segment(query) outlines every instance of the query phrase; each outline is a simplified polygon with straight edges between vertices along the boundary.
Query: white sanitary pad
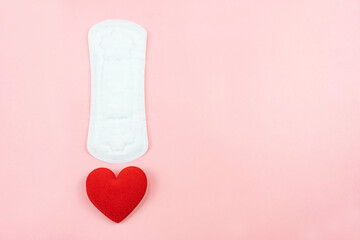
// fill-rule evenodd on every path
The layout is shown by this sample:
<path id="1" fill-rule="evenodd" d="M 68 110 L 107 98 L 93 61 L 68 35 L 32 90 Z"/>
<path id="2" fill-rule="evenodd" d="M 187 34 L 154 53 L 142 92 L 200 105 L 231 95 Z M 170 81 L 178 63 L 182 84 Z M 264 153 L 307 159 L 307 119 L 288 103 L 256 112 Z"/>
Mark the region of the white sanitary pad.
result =
<path id="1" fill-rule="evenodd" d="M 89 153 L 100 160 L 113 163 L 119 163 L 128 162 L 137 159 L 147 151 L 148 145 L 145 111 L 144 84 L 145 58 L 147 34 L 146 30 L 140 26 L 132 22 L 123 20 L 108 20 L 95 25 L 89 30 L 88 37 L 90 52 L 91 78 L 91 104 L 90 121 L 87 145 Z"/>

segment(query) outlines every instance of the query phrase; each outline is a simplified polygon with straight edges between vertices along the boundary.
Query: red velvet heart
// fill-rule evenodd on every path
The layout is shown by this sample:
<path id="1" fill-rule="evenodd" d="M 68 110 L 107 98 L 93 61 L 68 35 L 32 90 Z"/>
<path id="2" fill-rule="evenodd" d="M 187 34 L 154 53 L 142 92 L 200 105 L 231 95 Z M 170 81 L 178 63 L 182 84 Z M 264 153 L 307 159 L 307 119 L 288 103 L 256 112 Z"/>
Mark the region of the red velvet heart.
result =
<path id="1" fill-rule="evenodd" d="M 86 182 L 87 195 L 92 203 L 105 215 L 112 220 L 118 223 L 120 222 L 129 215 L 142 199 L 146 191 L 147 181 L 145 173 L 138 167 L 131 166 L 124 168 L 119 174 L 117 178 L 111 170 L 104 168 L 99 168 L 92 171 L 88 176 Z"/>

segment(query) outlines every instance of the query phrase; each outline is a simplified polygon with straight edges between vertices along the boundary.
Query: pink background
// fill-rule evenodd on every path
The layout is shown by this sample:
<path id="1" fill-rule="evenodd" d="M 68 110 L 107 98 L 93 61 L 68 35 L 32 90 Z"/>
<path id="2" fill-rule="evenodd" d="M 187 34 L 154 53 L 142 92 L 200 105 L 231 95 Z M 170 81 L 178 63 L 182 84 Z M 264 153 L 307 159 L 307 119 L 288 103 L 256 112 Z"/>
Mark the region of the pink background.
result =
<path id="1" fill-rule="evenodd" d="M 0 8 L 0 240 L 23 239 L 37 240 L 92 239 L 180 240 L 187 239 L 298 240 L 360 240 L 360 1 L 309 0 L 305 1 L 269 0 L 180 0 L 136 0 L 92 1 L 86 0 L 2 1 Z M 88 29 L 97 22 L 113 18 L 132 20 L 148 29 L 148 46 L 146 68 L 146 102 L 150 147 L 146 155 L 129 164 L 108 164 L 95 159 L 86 150 L 90 103 L 90 74 L 87 35 Z M 115 224 L 102 215 L 88 200 L 85 190 L 85 180 L 88 173 L 97 167 L 108 167 L 117 173 L 128 165 L 140 166 L 147 174 L 149 182 L 148 192 L 139 207 L 123 223 Z"/>

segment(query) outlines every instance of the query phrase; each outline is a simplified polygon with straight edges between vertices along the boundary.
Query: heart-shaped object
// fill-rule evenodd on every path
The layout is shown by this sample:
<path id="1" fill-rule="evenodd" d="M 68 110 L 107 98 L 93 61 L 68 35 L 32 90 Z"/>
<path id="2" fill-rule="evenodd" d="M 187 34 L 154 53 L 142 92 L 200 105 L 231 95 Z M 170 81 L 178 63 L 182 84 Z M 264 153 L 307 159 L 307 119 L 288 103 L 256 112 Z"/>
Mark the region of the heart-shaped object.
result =
<path id="1" fill-rule="evenodd" d="M 120 222 L 130 214 L 142 199 L 146 191 L 147 183 L 147 179 L 145 173 L 138 167 L 131 166 L 125 168 L 119 173 L 117 177 L 115 175 L 112 171 L 106 168 L 99 168 L 92 171 L 88 176 L 86 182 L 86 186 L 87 194 L 90 200 L 105 216 L 118 223 Z"/>

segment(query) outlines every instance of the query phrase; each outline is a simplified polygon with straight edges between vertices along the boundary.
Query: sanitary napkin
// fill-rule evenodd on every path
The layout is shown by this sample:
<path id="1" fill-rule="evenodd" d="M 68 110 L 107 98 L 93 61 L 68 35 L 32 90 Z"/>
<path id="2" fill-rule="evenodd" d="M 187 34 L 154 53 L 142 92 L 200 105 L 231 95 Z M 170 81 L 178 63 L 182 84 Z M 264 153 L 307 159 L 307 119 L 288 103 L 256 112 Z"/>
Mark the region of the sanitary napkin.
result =
<path id="1" fill-rule="evenodd" d="M 117 163 L 122 163 L 131 161 L 140 157 L 147 151 L 148 145 L 145 110 L 144 85 L 145 58 L 147 34 L 146 30 L 140 26 L 132 22 L 123 20 L 108 20 L 95 25 L 89 30 L 88 37 L 90 52 L 91 78 L 91 105 L 89 130 L 87 144 L 87 148 L 90 154 L 99 159 L 106 162 Z"/>

